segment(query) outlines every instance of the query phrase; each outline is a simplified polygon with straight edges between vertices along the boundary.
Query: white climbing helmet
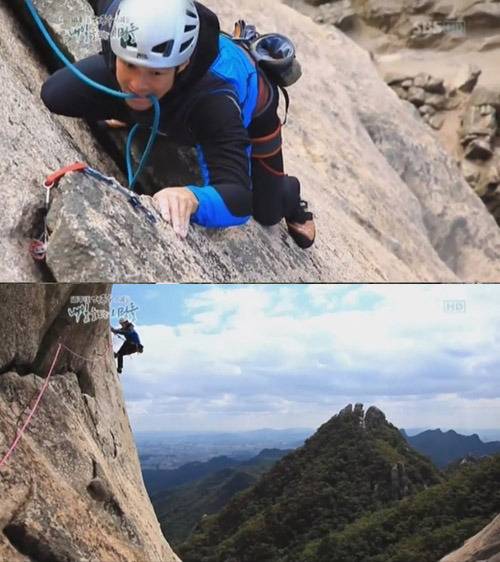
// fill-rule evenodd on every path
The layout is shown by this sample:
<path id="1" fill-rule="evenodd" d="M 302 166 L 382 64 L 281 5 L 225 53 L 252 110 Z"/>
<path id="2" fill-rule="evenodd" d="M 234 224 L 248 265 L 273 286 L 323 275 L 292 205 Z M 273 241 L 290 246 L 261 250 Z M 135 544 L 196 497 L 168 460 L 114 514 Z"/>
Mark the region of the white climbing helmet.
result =
<path id="1" fill-rule="evenodd" d="M 111 49 L 116 56 L 132 64 L 152 68 L 171 68 L 179 66 L 187 62 L 194 50 L 198 40 L 200 25 L 200 19 L 193 0 L 122 0 L 116 13 L 110 39 Z"/>

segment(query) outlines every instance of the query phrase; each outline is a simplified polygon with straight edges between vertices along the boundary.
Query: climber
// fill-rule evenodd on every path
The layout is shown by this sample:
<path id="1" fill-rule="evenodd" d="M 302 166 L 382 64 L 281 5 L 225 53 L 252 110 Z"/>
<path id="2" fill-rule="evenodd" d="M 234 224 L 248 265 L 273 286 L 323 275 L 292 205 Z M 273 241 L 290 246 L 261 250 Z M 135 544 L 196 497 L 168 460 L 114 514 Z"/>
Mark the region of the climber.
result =
<path id="1" fill-rule="evenodd" d="M 134 326 L 131 322 L 125 319 L 120 319 L 119 322 L 122 327 L 118 329 L 111 327 L 113 334 L 125 336 L 125 341 L 117 352 L 114 353 L 114 357 L 117 358 L 117 372 L 121 374 L 123 367 L 123 357 L 126 355 L 131 355 L 135 353 L 143 353 L 144 349 L 140 341 L 138 333 L 135 331 Z"/>
<path id="2" fill-rule="evenodd" d="M 159 212 L 180 238 L 186 238 L 190 222 L 207 227 L 227 227 L 245 224 L 252 215 L 261 225 L 275 225 L 284 218 L 290 235 L 300 248 L 310 247 L 316 238 L 313 216 L 300 194 L 300 180 L 284 173 L 281 139 L 281 123 L 277 111 L 279 99 L 278 87 L 255 62 L 248 52 L 220 30 L 218 17 L 201 3 L 189 0 L 100 0 L 98 6 L 103 51 L 74 64 L 90 78 L 111 88 L 134 94 L 139 98 L 121 99 L 106 95 L 81 81 L 67 68 L 58 69 L 42 86 L 41 97 L 48 109 L 54 113 L 98 122 L 109 121 L 109 127 L 136 122 L 149 127 L 153 119 L 152 101 L 146 96 L 154 94 L 159 100 L 161 110 L 160 130 L 177 143 L 196 147 L 204 184 L 163 188 L 151 195 Z"/>

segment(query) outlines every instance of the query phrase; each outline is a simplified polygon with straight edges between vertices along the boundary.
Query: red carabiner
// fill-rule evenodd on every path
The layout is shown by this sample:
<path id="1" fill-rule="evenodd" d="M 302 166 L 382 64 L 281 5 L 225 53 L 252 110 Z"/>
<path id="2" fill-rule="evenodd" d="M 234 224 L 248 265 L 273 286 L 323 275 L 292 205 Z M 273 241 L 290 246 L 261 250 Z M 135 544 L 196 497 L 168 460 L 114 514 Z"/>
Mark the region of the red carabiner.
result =
<path id="1" fill-rule="evenodd" d="M 52 188 L 64 175 L 70 172 L 81 171 L 88 167 L 88 165 L 84 163 L 80 162 L 75 163 L 67 166 L 48 176 L 44 182 L 44 186 L 48 189 Z"/>

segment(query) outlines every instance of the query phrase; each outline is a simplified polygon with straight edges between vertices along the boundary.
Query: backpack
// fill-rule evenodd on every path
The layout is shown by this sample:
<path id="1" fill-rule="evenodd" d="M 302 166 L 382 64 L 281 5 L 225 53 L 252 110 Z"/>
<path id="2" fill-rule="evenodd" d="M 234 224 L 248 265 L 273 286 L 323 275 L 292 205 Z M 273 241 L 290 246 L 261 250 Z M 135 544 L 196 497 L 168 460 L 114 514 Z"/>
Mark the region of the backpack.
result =
<path id="1" fill-rule="evenodd" d="M 296 58 L 295 46 L 289 38 L 281 34 L 275 33 L 260 35 L 257 31 L 255 26 L 246 24 L 245 20 L 238 20 L 235 25 L 231 39 L 237 44 L 243 47 L 250 55 L 260 70 L 265 74 L 269 81 L 280 89 L 285 99 L 285 118 L 282 125 L 286 124 L 290 103 L 290 99 L 286 88 L 299 80 L 302 75 L 301 65 Z"/>
<path id="2" fill-rule="evenodd" d="M 285 88 L 293 84 L 298 81 L 302 74 L 301 67 L 296 57 L 295 48 L 291 40 L 286 36 L 276 33 L 271 33 L 263 35 L 259 35 L 254 25 L 247 25 L 244 20 L 238 20 L 235 25 L 232 37 L 233 41 L 243 46 L 249 53 L 257 64 L 271 81 L 281 88 Z"/>

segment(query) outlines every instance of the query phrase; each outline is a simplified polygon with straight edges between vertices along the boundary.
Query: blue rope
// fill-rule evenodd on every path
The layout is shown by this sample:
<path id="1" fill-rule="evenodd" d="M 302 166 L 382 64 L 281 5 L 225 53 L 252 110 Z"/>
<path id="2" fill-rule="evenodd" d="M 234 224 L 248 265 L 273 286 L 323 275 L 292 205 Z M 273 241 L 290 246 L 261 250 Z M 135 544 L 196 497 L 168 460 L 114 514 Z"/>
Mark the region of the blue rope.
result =
<path id="1" fill-rule="evenodd" d="M 31 0 L 24 0 L 34 19 L 45 38 L 56 54 L 69 69 L 79 78 L 90 86 L 110 95 L 124 99 L 134 99 L 139 98 L 139 96 L 122 92 L 109 88 L 90 79 L 84 74 L 73 64 L 69 60 L 58 47 L 49 34 Z M 131 148 L 132 140 L 140 124 L 135 125 L 130 132 L 127 140 L 126 151 L 126 164 L 128 177 L 129 187 L 132 190 L 149 157 L 152 148 L 158 133 L 160 117 L 160 106 L 157 97 L 153 95 L 148 96 L 154 105 L 155 113 L 152 129 L 148 142 L 141 159 L 137 170 L 134 175 L 131 160 Z"/>

